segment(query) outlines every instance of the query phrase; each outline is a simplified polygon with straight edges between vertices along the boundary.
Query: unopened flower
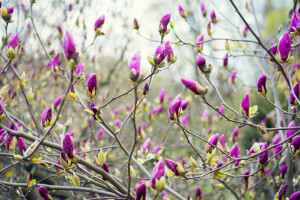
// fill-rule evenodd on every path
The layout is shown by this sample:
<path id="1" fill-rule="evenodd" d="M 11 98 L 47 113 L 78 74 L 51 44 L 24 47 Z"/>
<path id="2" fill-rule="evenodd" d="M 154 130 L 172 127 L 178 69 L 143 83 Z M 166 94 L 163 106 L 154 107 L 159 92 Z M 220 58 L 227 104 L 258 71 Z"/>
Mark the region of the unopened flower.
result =
<path id="1" fill-rule="evenodd" d="M 231 157 L 238 157 L 239 153 L 239 147 L 237 143 L 235 143 L 231 149 L 230 154 Z"/>
<path id="2" fill-rule="evenodd" d="M 143 153 L 146 154 L 148 153 L 151 145 L 151 140 L 152 139 L 148 138 L 143 145 L 142 148 Z"/>
<path id="3" fill-rule="evenodd" d="M 162 159 L 160 159 L 155 166 L 152 171 L 150 178 L 150 186 L 155 189 L 156 187 L 156 180 L 159 180 L 164 177 L 165 169 L 164 163 Z"/>
<path id="4" fill-rule="evenodd" d="M 287 164 L 283 165 L 280 169 L 279 174 L 282 179 L 284 179 L 285 174 L 288 168 L 288 165 Z"/>
<path id="5" fill-rule="evenodd" d="M 288 32 L 286 32 L 279 40 L 277 50 L 278 48 L 279 55 L 280 57 L 280 61 L 284 62 L 289 60 L 291 51 L 291 42 L 290 37 Z"/>
<path id="6" fill-rule="evenodd" d="M 100 19 L 99 17 L 95 22 L 94 26 L 94 30 L 97 31 L 97 29 L 101 28 L 105 21 L 105 17 L 103 14 L 101 17 L 100 15 Z"/>
<path id="7" fill-rule="evenodd" d="M 58 68 L 59 64 L 60 66 L 59 55 L 55 56 L 57 57 L 54 57 L 52 64 L 53 69 L 54 73 L 57 73 L 59 69 Z"/>
<path id="8" fill-rule="evenodd" d="M 186 18 L 187 17 L 185 12 L 181 5 L 178 6 L 179 14 L 182 16 L 180 17 Z"/>
<path id="9" fill-rule="evenodd" d="M 163 103 L 164 99 L 166 95 L 166 91 L 165 88 L 162 88 L 159 95 L 160 103 Z"/>
<path id="10" fill-rule="evenodd" d="M 211 72 L 211 68 L 207 67 L 206 64 L 206 60 L 200 53 L 197 58 L 197 61 L 196 62 L 199 69 L 202 74 L 210 74 Z"/>
<path id="11" fill-rule="evenodd" d="M 180 108 L 182 102 L 182 98 L 181 94 L 178 94 L 177 96 L 172 103 L 169 109 L 169 116 L 170 120 L 177 120 L 180 116 L 181 113 Z"/>
<path id="12" fill-rule="evenodd" d="M 265 143 L 259 142 L 261 143 L 254 143 L 252 147 L 250 149 L 248 153 L 248 157 L 249 156 L 255 153 L 258 153 L 261 149 L 264 144 Z"/>
<path id="13" fill-rule="evenodd" d="M 243 31 L 243 36 L 246 37 L 247 37 L 248 31 L 248 26 L 245 26 L 244 30 Z"/>
<path id="14" fill-rule="evenodd" d="M 299 92 L 300 94 L 299 89 L 299 83 L 298 82 L 294 85 L 293 90 L 295 94 L 296 98 L 294 97 L 293 93 L 290 94 L 290 104 L 295 105 L 293 106 L 297 105 L 297 100 L 295 99 L 298 98 L 299 100 Z"/>
<path id="15" fill-rule="evenodd" d="M 204 44 L 203 43 L 204 39 L 204 35 L 202 34 L 198 36 L 196 40 L 196 46 L 197 50 L 199 53 L 203 50 L 203 46 Z"/>
<path id="16" fill-rule="evenodd" d="M 284 200 L 285 198 L 285 194 L 287 190 L 288 186 L 288 184 L 284 184 L 286 185 L 282 185 L 279 190 L 276 194 L 275 196 L 275 200 Z"/>
<path id="17" fill-rule="evenodd" d="M 243 99 L 241 104 L 240 111 L 243 117 L 248 118 L 250 113 L 249 112 L 250 107 L 249 96 L 247 93 L 246 95 Z"/>
<path id="18" fill-rule="evenodd" d="M 219 139 L 219 142 L 221 146 L 223 149 L 224 151 L 225 149 L 225 147 L 226 143 L 224 134 L 222 134 Z"/>
<path id="19" fill-rule="evenodd" d="M 83 62 L 79 62 L 76 68 L 76 76 L 79 81 L 83 80 L 85 77 L 84 69 L 82 63 Z"/>
<path id="20" fill-rule="evenodd" d="M 40 186 L 38 189 L 38 191 L 41 197 L 45 200 L 52 200 L 51 196 L 49 195 L 48 191 L 44 186 Z"/>
<path id="21" fill-rule="evenodd" d="M 69 158 L 71 159 L 75 156 L 74 153 L 75 149 L 73 141 L 71 136 L 68 132 L 68 134 L 66 134 L 63 140 L 63 148 Z"/>
<path id="22" fill-rule="evenodd" d="M 136 18 L 134 18 L 133 27 L 134 29 L 138 30 L 140 25 L 139 24 Z"/>
<path id="23" fill-rule="evenodd" d="M 291 136 L 295 133 L 295 129 L 290 129 L 286 131 L 286 136 L 285 134 L 286 138 L 292 137 Z M 294 120 L 289 123 L 288 128 L 294 128 L 295 127 L 295 123 Z"/>
<path id="24" fill-rule="evenodd" d="M 14 6 L 9 6 L 5 9 L 7 9 L 7 15 L 9 15 L 13 13 L 14 11 Z"/>
<path id="25" fill-rule="evenodd" d="M 139 52 L 136 52 L 133 56 L 130 62 L 129 67 L 129 78 L 132 82 L 133 83 L 139 82 L 138 81 L 140 74 L 140 65 L 141 57 Z"/>
<path id="26" fill-rule="evenodd" d="M 181 122 L 182 126 L 186 127 L 184 126 L 186 126 L 188 121 L 190 117 L 190 115 L 186 115 L 182 117 Z"/>
<path id="27" fill-rule="evenodd" d="M 235 142 L 237 141 L 238 133 L 239 133 L 239 129 L 235 128 L 237 129 L 234 129 L 233 133 L 232 131 L 232 141 Z"/>
<path id="28" fill-rule="evenodd" d="M 237 71 L 235 70 L 234 69 L 230 75 L 230 82 L 233 84 L 235 84 L 236 77 Z"/>
<path id="29" fill-rule="evenodd" d="M 181 105 L 181 109 L 184 110 L 187 108 L 189 102 L 187 99 L 186 101 L 182 101 Z"/>
<path id="30" fill-rule="evenodd" d="M 212 36 L 211 22 L 210 21 L 207 25 L 207 32 L 210 37 Z"/>
<path id="31" fill-rule="evenodd" d="M 176 176 L 184 175 L 185 173 L 185 171 L 180 163 L 174 161 L 169 159 L 164 160 L 166 161 L 166 164 L 169 169 L 174 172 Z"/>
<path id="32" fill-rule="evenodd" d="M 201 2 L 200 6 L 201 12 L 204 18 L 205 16 L 206 18 L 207 13 L 206 8 L 204 2 Z"/>
<path id="33" fill-rule="evenodd" d="M 262 74 L 259 79 L 257 85 L 258 93 L 264 95 L 267 93 L 266 82 L 266 75 L 264 74 Z"/>
<path id="34" fill-rule="evenodd" d="M 168 32 L 167 25 L 169 24 L 170 20 L 171 14 L 168 14 L 164 15 L 160 21 L 159 27 L 159 31 L 161 35 L 165 35 L 168 34 L 169 30 Z"/>
<path id="35" fill-rule="evenodd" d="M 58 106 L 62 101 L 63 99 L 63 96 L 60 96 L 54 101 L 53 106 L 56 111 Z"/>
<path id="36" fill-rule="evenodd" d="M 293 154 L 296 154 L 298 150 L 299 152 L 300 150 L 300 136 L 296 136 L 292 141 L 290 144 L 290 147 Z"/>
<path id="37" fill-rule="evenodd" d="M 67 59 L 70 60 L 72 57 L 76 52 L 76 48 L 75 43 L 71 34 L 69 31 L 66 31 L 64 38 L 63 44 L 63 48 Z"/>
<path id="38" fill-rule="evenodd" d="M 218 118 L 221 119 L 223 118 L 223 115 L 221 115 L 225 113 L 225 106 L 223 105 L 221 105 L 219 109 Z"/>
<path id="39" fill-rule="evenodd" d="M 169 52 L 169 51 L 171 48 L 169 41 L 161 43 L 157 48 L 156 47 L 155 54 L 154 63 L 159 67 L 163 67 L 164 65 L 164 63 L 162 63 L 167 56 L 168 58 Z"/>
<path id="40" fill-rule="evenodd" d="M 105 163 L 103 163 L 102 167 L 107 173 L 111 173 L 109 171 L 108 165 Z M 101 178 L 105 181 L 107 180 L 103 177 Z"/>
<path id="41" fill-rule="evenodd" d="M 300 191 L 298 191 L 294 193 L 290 196 L 289 200 L 299 200 L 300 198 Z"/>
<path id="42" fill-rule="evenodd" d="M 149 90 L 149 84 L 147 83 L 146 82 L 143 88 L 143 95 L 147 95 Z"/>
<path id="43" fill-rule="evenodd" d="M 7 133 L 8 132 L 4 129 L 0 129 L 0 145 L 2 143 L 4 138 Z"/>
<path id="44" fill-rule="evenodd" d="M 281 145 L 277 146 L 274 148 L 274 155 L 276 160 L 279 160 L 281 157 L 281 153 L 282 149 L 283 149 Z"/>
<path id="45" fill-rule="evenodd" d="M 91 100 L 92 99 L 96 96 L 97 86 L 97 78 L 96 74 L 92 74 L 89 79 L 87 85 L 86 92 L 87 98 L 88 96 Z"/>
<path id="46" fill-rule="evenodd" d="M 21 138 L 23 137 L 19 137 L 18 142 L 19 149 L 22 156 L 23 156 L 23 155 L 27 148 L 26 149 L 26 145 L 23 139 Z"/>
<path id="47" fill-rule="evenodd" d="M 139 185 L 136 191 L 136 200 L 146 200 L 146 187 L 145 183 L 143 183 Z"/>
<path id="48" fill-rule="evenodd" d="M 208 139 L 209 144 L 208 142 L 206 145 L 206 153 L 212 153 L 213 149 L 215 148 L 213 147 L 217 145 L 219 137 L 219 134 L 217 133 L 213 135 Z M 213 144 L 214 146 L 212 146 Z"/>
<path id="49" fill-rule="evenodd" d="M 16 34 L 10 41 L 7 46 L 8 48 L 12 47 L 14 49 L 18 47 L 18 42 L 19 42 L 18 38 L 18 34 Z"/>
<path id="50" fill-rule="evenodd" d="M 41 118 L 42 124 L 42 125 L 44 128 L 51 125 L 52 121 L 52 109 L 47 107 L 47 105 L 44 110 Z"/>
<path id="51" fill-rule="evenodd" d="M 200 96 L 202 97 L 206 95 L 208 91 L 208 87 L 207 86 L 204 88 L 199 84 L 198 83 L 191 80 L 186 79 L 182 78 L 181 81 L 185 86 L 195 94 Z"/>
<path id="52" fill-rule="evenodd" d="M 270 152 L 266 151 L 260 154 L 259 155 L 259 162 L 261 165 L 265 165 L 268 161 L 269 157 L 269 153 Z M 263 143 L 265 144 L 261 147 L 261 151 L 263 151 L 268 148 L 268 147 L 267 143 Z"/>
<path id="53" fill-rule="evenodd" d="M 226 53 L 224 58 L 223 61 L 223 66 L 226 67 L 227 67 L 228 63 L 228 59 L 229 55 L 230 54 Z"/>
<path id="54" fill-rule="evenodd" d="M 201 189 L 200 187 L 197 187 L 195 195 L 195 199 L 198 200 L 202 200 L 203 199 Z"/>
<path id="55" fill-rule="evenodd" d="M 217 22 L 216 15 L 214 10 L 213 9 L 210 15 L 212 24 L 213 23 L 216 23 Z"/>
<path id="56" fill-rule="evenodd" d="M 243 180 L 245 182 L 245 186 L 244 187 L 246 191 L 248 188 L 248 183 L 250 171 L 248 170 L 242 175 L 244 175 Z"/>
<path id="57" fill-rule="evenodd" d="M 297 10 L 295 10 L 292 17 L 289 29 L 289 32 L 297 32 L 295 33 L 299 32 L 300 28 L 300 18 Z"/>

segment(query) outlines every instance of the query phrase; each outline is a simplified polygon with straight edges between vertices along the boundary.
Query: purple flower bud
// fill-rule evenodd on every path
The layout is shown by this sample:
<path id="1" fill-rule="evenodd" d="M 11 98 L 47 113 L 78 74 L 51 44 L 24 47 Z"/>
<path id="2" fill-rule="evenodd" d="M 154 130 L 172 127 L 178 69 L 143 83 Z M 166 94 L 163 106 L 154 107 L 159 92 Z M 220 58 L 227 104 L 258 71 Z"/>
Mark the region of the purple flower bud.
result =
<path id="1" fill-rule="evenodd" d="M 238 157 L 239 153 L 239 147 L 237 143 L 236 142 L 232 148 L 231 147 L 230 156 L 233 157 Z"/>
<path id="2" fill-rule="evenodd" d="M 83 62 L 79 62 L 76 68 L 76 75 L 77 77 L 81 75 L 79 74 L 83 74 L 84 73 L 84 69 L 82 63 Z"/>
<path id="3" fill-rule="evenodd" d="M 294 193 L 290 196 L 289 200 L 299 200 L 300 198 L 300 191 L 298 191 Z"/>
<path id="4" fill-rule="evenodd" d="M 25 10 L 25 7 L 24 2 L 23 4 L 21 1 L 20 6 L 22 9 L 23 10 Z"/>
<path id="5" fill-rule="evenodd" d="M 249 111 L 250 107 L 249 96 L 247 93 L 246 95 L 243 99 L 241 105 L 241 112 L 243 115 L 244 113 L 246 117 L 249 117 Z"/>
<path id="6" fill-rule="evenodd" d="M 147 83 L 146 82 L 143 88 L 143 95 L 147 95 L 149 90 L 149 84 Z"/>
<path id="7" fill-rule="evenodd" d="M 235 84 L 235 82 L 237 71 L 235 70 L 234 69 L 230 75 L 230 79 L 232 84 Z"/>
<path id="8" fill-rule="evenodd" d="M 3 139 L 7 133 L 8 132 L 4 129 L 0 129 L 0 145 L 3 141 Z"/>
<path id="9" fill-rule="evenodd" d="M 8 150 L 12 149 L 9 147 L 12 147 L 14 149 L 14 141 L 13 143 L 14 136 L 8 135 L 7 134 L 6 140 L 5 144 L 6 142 L 6 149 Z M 13 145 L 13 146 L 9 146 L 12 145 Z"/>
<path id="10" fill-rule="evenodd" d="M 186 87 L 197 95 L 199 95 L 204 92 L 205 92 L 203 87 L 196 82 L 194 82 L 194 81 L 183 78 L 181 78 L 181 81 Z"/>
<path id="11" fill-rule="evenodd" d="M 235 142 L 237 141 L 238 133 L 239 133 L 239 129 L 237 128 L 233 130 L 235 131 L 232 132 L 232 141 Z"/>
<path id="12" fill-rule="evenodd" d="M 289 129 L 291 130 L 287 130 L 286 133 L 286 138 L 288 138 L 294 134 L 295 133 L 295 129 Z M 294 120 L 290 122 L 288 126 L 288 128 L 294 128 L 295 127 L 295 123 Z"/>
<path id="13" fill-rule="evenodd" d="M 219 143 L 222 145 L 223 149 L 225 149 L 225 145 L 226 143 L 224 134 L 223 133 L 219 139 Z"/>
<path id="14" fill-rule="evenodd" d="M 274 44 L 273 42 L 271 43 L 272 47 L 270 50 L 270 51 L 274 56 L 277 52 L 277 44 Z"/>
<path id="15" fill-rule="evenodd" d="M 280 153 L 282 150 L 283 149 L 281 145 L 277 146 L 274 148 L 274 155 L 276 160 L 280 159 L 281 157 L 281 153 Z"/>
<path id="16" fill-rule="evenodd" d="M 181 124 L 185 127 L 186 126 L 188 121 L 190 117 L 189 115 L 186 115 L 182 117 Z"/>
<path id="17" fill-rule="evenodd" d="M 171 14 L 168 14 L 164 15 L 160 21 L 159 30 L 160 33 L 162 34 L 166 33 L 167 29 L 167 25 L 169 24 L 170 20 Z"/>
<path id="18" fill-rule="evenodd" d="M 178 7 L 179 13 L 181 16 L 181 17 L 186 18 L 186 15 L 184 10 L 180 4 Z"/>
<path id="19" fill-rule="evenodd" d="M 205 74 L 206 59 L 205 61 L 205 59 L 200 53 L 197 58 L 197 65 L 200 71 L 204 74 Z"/>
<path id="20" fill-rule="evenodd" d="M 213 23 L 216 23 L 217 22 L 216 17 L 215 11 L 213 9 L 210 15 L 212 24 Z"/>
<path id="21" fill-rule="evenodd" d="M 293 90 L 297 98 L 299 99 L 299 83 L 298 82 L 294 85 Z M 290 104 L 295 105 L 297 105 L 297 101 L 292 93 L 290 95 Z"/>
<path id="22" fill-rule="evenodd" d="M 165 88 L 162 88 L 159 95 L 160 103 L 163 103 L 164 99 L 166 95 L 166 91 Z"/>
<path id="23" fill-rule="evenodd" d="M 285 199 L 285 194 L 287 190 L 288 186 L 288 184 L 284 184 L 286 185 L 282 185 L 279 190 L 276 194 L 275 199 L 276 199 L 280 200 Z"/>
<path id="24" fill-rule="evenodd" d="M 101 28 L 104 23 L 105 19 L 105 16 L 103 15 L 95 21 L 94 28 L 95 32 L 98 28 Z"/>
<path id="25" fill-rule="evenodd" d="M 63 96 L 60 96 L 54 101 L 53 106 L 56 111 L 58 105 L 62 102 L 63 98 Z"/>
<path id="26" fill-rule="evenodd" d="M 152 139 L 148 138 L 143 145 L 142 148 L 143 153 L 146 154 L 148 153 L 151 145 L 151 140 Z"/>
<path id="27" fill-rule="evenodd" d="M 220 113 L 218 113 L 218 117 L 219 117 L 219 119 L 222 119 L 223 118 L 223 115 L 221 115 L 225 113 L 225 106 L 223 105 L 220 106 L 219 111 Z M 219 114 L 222 113 L 222 114 Z"/>
<path id="28" fill-rule="evenodd" d="M 104 132 L 103 129 L 100 129 L 97 134 L 97 136 L 100 140 L 102 137 Z"/>
<path id="29" fill-rule="evenodd" d="M 203 45 L 205 44 L 201 43 L 204 41 L 204 36 L 202 33 L 201 35 L 197 37 L 196 41 L 196 45 L 198 52 L 201 52 L 203 49 Z"/>
<path id="30" fill-rule="evenodd" d="M 269 158 L 269 153 L 270 152 L 266 151 L 263 153 L 259 154 L 259 163 L 262 165 L 266 164 Z M 261 146 L 261 151 L 263 151 L 268 148 L 267 142 L 266 141 L 262 147 Z"/>
<path id="31" fill-rule="evenodd" d="M 257 85 L 258 93 L 263 94 L 263 95 L 267 93 L 266 82 L 266 75 L 264 74 L 262 74 L 259 79 Z"/>
<path id="32" fill-rule="evenodd" d="M 133 28 L 137 30 L 139 29 L 139 25 L 138 22 L 136 18 L 134 18 Z"/>
<path id="33" fill-rule="evenodd" d="M 9 15 L 13 13 L 14 9 L 14 7 L 13 6 L 9 6 L 8 8 L 7 6 L 7 15 Z"/>
<path id="34" fill-rule="evenodd" d="M 157 58 L 155 62 L 157 64 L 161 64 L 164 59 L 169 55 L 169 51 L 171 47 L 169 43 L 169 41 L 161 43 L 157 48 L 156 47 L 155 54 Z"/>
<path id="35" fill-rule="evenodd" d="M 118 118 L 115 122 L 116 127 L 120 128 L 122 123 Z"/>
<path id="36" fill-rule="evenodd" d="M 133 56 L 130 62 L 129 67 L 130 74 L 131 74 L 132 72 L 133 76 L 130 75 L 130 78 L 132 81 L 136 81 L 139 77 L 140 73 L 140 65 L 141 57 L 139 52 L 136 52 Z"/>
<path id="37" fill-rule="evenodd" d="M 68 132 L 68 134 L 66 134 L 63 140 L 63 148 L 69 158 L 72 159 L 74 156 L 74 151 L 75 149 L 73 141 L 71 136 Z"/>
<path id="38" fill-rule="evenodd" d="M 245 26 L 244 30 L 243 31 L 243 36 L 246 37 L 247 37 L 248 31 L 248 26 Z"/>
<path id="39" fill-rule="evenodd" d="M 279 39 L 278 46 L 278 51 L 280 55 L 280 59 L 283 61 L 287 61 L 287 60 L 289 57 L 291 50 L 291 44 L 290 37 L 288 32 L 287 32 Z"/>
<path id="40" fill-rule="evenodd" d="M 111 173 L 109 171 L 108 165 L 105 163 L 103 163 L 102 167 L 107 173 Z M 105 181 L 107 180 L 103 177 L 101 178 Z"/>
<path id="41" fill-rule="evenodd" d="M 178 164 L 176 162 L 169 159 L 164 160 L 166 161 L 166 164 L 169 169 L 174 172 L 176 176 L 179 176 L 179 171 L 178 173 L 177 166 Z"/>
<path id="42" fill-rule="evenodd" d="M 201 188 L 199 187 L 197 187 L 195 195 L 195 199 L 197 200 L 201 200 L 202 199 L 202 195 Z"/>
<path id="43" fill-rule="evenodd" d="M 21 137 L 19 137 L 18 142 L 18 144 L 21 155 L 23 155 L 23 154 L 26 150 L 26 148 L 27 150 L 26 145 L 24 141 Z"/>
<path id="44" fill-rule="evenodd" d="M 298 32 L 300 28 L 300 18 L 297 10 L 295 10 L 292 17 L 289 29 L 289 32 Z"/>
<path id="45" fill-rule="evenodd" d="M 300 150 L 300 136 L 296 136 L 292 141 L 290 145 L 290 146 L 292 153 L 296 154 L 295 153 L 299 150 Z"/>
<path id="46" fill-rule="evenodd" d="M 244 175 L 243 180 L 245 183 L 245 190 L 249 189 L 248 188 L 248 183 L 250 171 L 248 170 L 242 175 Z"/>
<path id="47" fill-rule="evenodd" d="M 187 99 L 185 102 L 184 100 L 181 104 L 181 109 L 184 110 L 187 108 L 189 101 Z"/>
<path id="48" fill-rule="evenodd" d="M 175 120 L 179 118 L 180 117 L 179 114 L 180 116 L 179 110 L 181 105 L 182 99 L 182 98 L 181 94 L 178 94 L 174 101 L 172 103 L 169 109 L 169 116 L 170 120 Z"/>
<path id="49" fill-rule="evenodd" d="M 146 187 L 145 183 L 143 183 L 139 185 L 136 191 L 136 200 L 146 200 Z"/>
<path id="50" fill-rule="evenodd" d="M 3 116 L 4 112 L 4 110 L 3 112 L 1 105 L 0 108 L 0 118 L 2 114 Z M 4 105 L 4 100 L 2 99 L 1 98 L 0 102 L 2 105 L 3 107 Z M 0 119 L 0 121 L 1 121 L 1 120 Z"/>
<path id="51" fill-rule="evenodd" d="M 282 166 L 279 172 L 279 176 L 280 175 L 283 180 L 284 178 L 284 176 L 287 170 L 288 166 L 287 164 L 286 164 Z"/>
<path id="52" fill-rule="evenodd" d="M 161 149 L 158 145 L 154 147 L 151 153 L 154 154 L 158 153 Z"/>
<path id="53" fill-rule="evenodd" d="M 206 153 L 211 153 L 213 151 L 214 147 L 215 146 L 216 146 L 218 142 L 219 136 L 219 134 L 217 133 L 213 135 L 208 139 L 208 141 L 209 143 L 206 144 Z M 210 142 L 211 144 L 209 144 Z M 212 146 L 213 144 L 214 146 Z"/>
<path id="54" fill-rule="evenodd" d="M 230 54 L 226 53 L 224 58 L 223 61 L 223 65 L 225 68 L 228 64 L 228 59 L 229 55 Z"/>
<path id="55" fill-rule="evenodd" d="M 201 7 L 201 12 L 204 18 L 205 16 L 206 18 L 207 13 L 206 8 L 204 2 L 201 2 L 200 9 Z"/>
<path id="56" fill-rule="evenodd" d="M 53 60 L 52 64 L 53 68 L 53 71 L 56 73 L 58 70 L 58 66 L 60 65 L 59 56 L 56 56 Z"/>
<path id="57" fill-rule="evenodd" d="M 17 34 L 9 41 L 11 42 L 9 42 L 7 47 L 10 48 L 11 46 L 14 50 L 18 45 L 18 41 L 19 43 L 18 38 L 18 34 Z"/>
<path id="58" fill-rule="evenodd" d="M 89 79 L 87 84 L 87 88 L 86 93 L 89 98 L 92 98 L 96 96 L 97 86 L 97 78 L 96 74 L 92 74 Z"/>
<path id="59" fill-rule="evenodd" d="M 38 191 L 41 197 L 45 200 L 50 200 L 51 198 L 50 199 L 48 191 L 44 186 L 40 186 L 38 189 Z"/>
<path id="60" fill-rule="evenodd" d="M 49 126 L 52 119 L 52 109 L 47 107 L 48 106 L 46 106 L 42 114 L 41 120 L 42 122 L 42 126 L 45 127 Z"/>
<path id="61" fill-rule="evenodd" d="M 164 163 L 162 159 L 160 159 L 155 166 L 152 171 L 150 178 L 150 186 L 155 189 L 156 183 L 156 179 L 158 180 L 162 177 L 163 177 L 165 172 L 165 168 Z"/>
<path id="62" fill-rule="evenodd" d="M 63 48 L 67 59 L 70 60 L 72 57 L 76 52 L 76 48 L 75 43 L 71 34 L 67 31 L 66 32 L 64 38 L 63 44 Z"/>

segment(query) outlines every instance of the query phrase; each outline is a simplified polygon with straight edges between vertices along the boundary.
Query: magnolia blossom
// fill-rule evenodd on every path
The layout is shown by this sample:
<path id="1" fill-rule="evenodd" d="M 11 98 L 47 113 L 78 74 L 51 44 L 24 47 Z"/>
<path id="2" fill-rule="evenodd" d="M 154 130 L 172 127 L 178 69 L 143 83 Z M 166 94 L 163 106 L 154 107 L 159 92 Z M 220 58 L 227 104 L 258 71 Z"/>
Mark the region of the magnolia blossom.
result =
<path id="1" fill-rule="evenodd" d="M 63 140 L 63 148 L 66 153 L 71 160 L 74 156 L 74 151 L 75 149 L 73 141 L 71 136 L 68 132 L 68 134 L 66 134 Z"/>
<path id="2" fill-rule="evenodd" d="M 143 183 L 139 185 L 136 191 L 136 200 L 146 200 L 146 185 L 147 184 Z"/>
<path id="3" fill-rule="evenodd" d="M 296 101 L 295 97 L 296 96 L 299 100 L 299 92 L 300 94 L 299 89 L 299 83 L 298 82 L 294 85 L 293 90 L 294 94 L 295 92 L 295 96 L 294 95 L 292 92 L 290 95 L 290 104 L 295 105 L 297 105 L 297 99 Z"/>
<path id="4" fill-rule="evenodd" d="M 70 60 L 72 57 L 76 52 L 76 48 L 75 43 L 73 39 L 73 37 L 69 31 L 66 31 L 64 38 L 63 44 L 63 48 L 67 59 Z"/>
<path id="5" fill-rule="evenodd" d="M 19 137 L 18 140 L 18 144 L 21 155 L 23 155 L 23 154 L 26 150 L 26 148 L 27 150 L 26 145 L 23 139 L 21 138 L 23 137 Z"/>
<path id="6" fill-rule="evenodd" d="M 201 188 L 199 187 L 197 187 L 195 195 L 195 199 L 197 200 L 201 200 L 203 198 L 202 195 Z"/>
<path id="7" fill-rule="evenodd" d="M 40 186 L 38 189 L 38 191 L 41 197 L 45 200 L 51 200 L 52 199 L 48 192 L 48 191 L 44 186 Z"/>
<path id="8" fill-rule="evenodd" d="M 136 52 L 133 56 L 130 62 L 129 66 L 130 76 L 130 80 L 134 81 L 133 82 L 137 81 L 140 75 L 140 65 L 141 57 L 139 52 Z"/>
<path id="9" fill-rule="evenodd" d="M 265 95 L 267 93 L 266 82 L 266 75 L 264 74 L 262 74 L 259 79 L 257 85 L 258 93 Z"/>
<path id="10" fill-rule="evenodd" d="M 288 57 L 289 58 L 291 51 L 291 42 L 290 37 L 288 32 L 287 32 L 279 39 L 278 46 L 277 48 L 280 56 L 281 61 L 287 61 Z"/>
<path id="11" fill-rule="evenodd" d="M 204 18 L 205 16 L 206 18 L 207 13 L 206 9 L 205 4 L 204 2 L 201 2 L 200 6 L 201 12 Z"/>
<path id="12" fill-rule="evenodd" d="M 8 48 L 12 47 L 14 50 L 17 46 L 18 48 L 18 40 L 19 42 L 18 38 L 18 34 L 16 34 L 10 41 L 7 46 Z"/>
<path id="13" fill-rule="evenodd" d="M 269 153 L 270 152 L 266 151 L 260 154 L 259 155 L 259 163 L 262 165 L 266 164 L 269 158 Z M 263 151 L 268 148 L 267 142 L 266 144 L 265 142 L 261 148 L 261 151 Z"/>
<path id="14" fill-rule="evenodd" d="M 289 29 L 289 32 L 298 32 L 300 28 L 300 18 L 297 10 L 295 10 L 292 17 Z"/>
<path id="15" fill-rule="evenodd" d="M 282 179 L 284 179 L 285 174 L 288 168 L 288 165 L 287 164 L 283 165 L 280 169 L 279 174 Z"/>
<path id="16" fill-rule="evenodd" d="M 249 112 L 250 108 L 249 96 L 247 93 L 246 95 L 243 99 L 241 105 L 241 113 L 244 114 L 245 117 L 249 117 L 250 111 Z"/>
<path id="17" fill-rule="evenodd" d="M 148 153 L 151 145 L 151 140 L 149 137 L 145 142 L 142 147 L 142 150 L 144 154 Z"/>
<path id="18" fill-rule="evenodd" d="M 290 144 L 291 150 L 294 154 L 298 151 L 300 150 L 300 136 L 296 136 L 292 141 Z"/>
<path id="19" fill-rule="evenodd" d="M 239 147 L 237 143 L 235 143 L 232 148 L 230 152 L 230 156 L 233 157 L 238 157 L 239 153 Z"/>
<path id="20" fill-rule="evenodd" d="M 101 28 L 104 23 L 105 19 L 105 16 L 103 15 L 101 17 L 100 15 L 100 19 L 99 17 L 95 22 L 94 27 L 95 32 L 98 28 Z"/>
<path id="21" fill-rule="evenodd" d="M 42 126 L 45 127 L 49 126 L 51 121 L 52 121 L 52 109 L 47 107 L 48 106 L 46 106 L 43 112 L 41 119 L 42 122 Z"/>
<path id="22" fill-rule="evenodd" d="M 159 31 L 161 34 L 165 34 L 167 31 L 167 25 L 169 24 L 170 20 L 171 14 L 167 14 L 165 15 L 161 18 L 159 27 Z"/>
<path id="23" fill-rule="evenodd" d="M 156 187 L 156 180 L 158 180 L 162 178 L 163 176 L 164 178 L 165 168 L 164 163 L 162 159 L 160 160 L 159 160 L 153 169 L 150 177 L 150 186 L 155 189 Z"/>
<path id="24" fill-rule="evenodd" d="M 211 153 L 213 151 L 214 147 L 215 146 L 216 146 L 218 142 L 219 136 L 219 134 L 217 133 L 213 135 L 208 139 L 209 144 L 208 142 L 206 145 L 206 153 Z M 213 144 L 214 146 L 212 146 Z"/>
<path id="25" fill-rule="evenodd" d="M 196 40 L 196 45 L 198 52 L 201 52 L 203 49 L 203 45 L 205 44 L 201 43 L 204 41 L 204 35 L 202 34 L 198 36 Z"/>
<path id="26" fill-rule="evenodd" d="M 185 12 L 181 5 L 178 6 L 179 14 L 182 16 L 180 17 L 186 18 L 187 17 Z"/>
<path id="27" fill-rule="evenodd" d="M 177 96 L 171 105 L 169 109 L 169 116 L 171 120 L 175 120 L 175 119 L 179 118 L 180 114 L 180 109 L 182 101 L 182 97 L 181 94 L 178 94 Z"/>
<path id="28" fill-rule="evenodd" d="M 166 89 L 164 88 L 162 88 L 159 95 L 160 103 L 163 103 L 164 99 L 166 95 Z"/>
<path id="29" fill-rule="evenodd" d="M 86 93 L 89 98 L 91 98 L 95 97 L 97 89 L 97 78 L 96 74 L 92 74 L 89 79 L 87 85 Z"/>

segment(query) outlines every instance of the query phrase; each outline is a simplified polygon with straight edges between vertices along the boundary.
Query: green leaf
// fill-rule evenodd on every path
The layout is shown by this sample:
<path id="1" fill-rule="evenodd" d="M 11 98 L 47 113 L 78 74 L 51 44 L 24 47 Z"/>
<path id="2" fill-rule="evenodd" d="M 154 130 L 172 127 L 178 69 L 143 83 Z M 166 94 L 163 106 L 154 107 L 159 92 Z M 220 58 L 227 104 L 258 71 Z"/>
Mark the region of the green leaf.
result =
<path id="1" fill-rule="evenodd" d="M 258 106 L 256 105 L 254 105 L 254 106 L 250 108 L 250 115 L 251 115 L 255 114 L 258 110 Z"/>

